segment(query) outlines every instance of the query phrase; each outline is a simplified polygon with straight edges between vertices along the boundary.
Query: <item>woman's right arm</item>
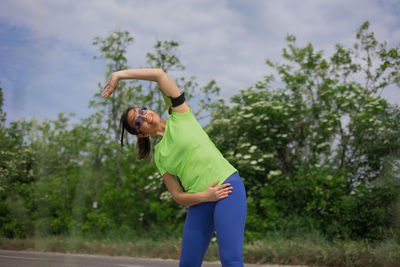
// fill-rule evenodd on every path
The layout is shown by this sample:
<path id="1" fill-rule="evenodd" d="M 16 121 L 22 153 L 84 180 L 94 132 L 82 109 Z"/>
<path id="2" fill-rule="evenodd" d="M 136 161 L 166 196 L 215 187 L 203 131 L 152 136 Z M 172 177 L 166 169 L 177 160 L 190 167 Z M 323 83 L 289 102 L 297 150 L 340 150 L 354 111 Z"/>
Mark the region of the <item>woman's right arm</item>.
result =
<path id="1" fill-rule="evenodd" d="M 106 98 L 112 94 L 115 89 L 117 85 L 119 80 L 124 79 L 134 79 L 152 81 L 157 82 L 161 90 L 166 96 L 170 97 L 175 98 L 181 95 L 181 92 L 175 83 L 162 69 L 150 68 L 144 68 L 142 69 L 134 69 L 124 70 L 112 73 L 111 77 L 104 87 L 103 97 Z M 185 100 L 184 104 L 172 108 L 173 111 L 178 112 L 186 112 L 190 110 L 190 109 Z"/>
<path id="2" fill-rule="evenodd" d="M 217 201 L 221 199 L 226 198 L 232 191 L 232 187 L 230 187 L 230 184 L 225 184 L 215 187 L 218 183 L 218 181 L 212 184 L 202 192 L 198 193 L 185 193 L 182 189 L 177 180 L 176 176 L 172 175 L 167 172 L 163 176 L 164 181 L 170 193 L 175 201 L 180 204 L 188 206 L 191 206 L 199 204 L 203 202 L 208 202 Z"/>

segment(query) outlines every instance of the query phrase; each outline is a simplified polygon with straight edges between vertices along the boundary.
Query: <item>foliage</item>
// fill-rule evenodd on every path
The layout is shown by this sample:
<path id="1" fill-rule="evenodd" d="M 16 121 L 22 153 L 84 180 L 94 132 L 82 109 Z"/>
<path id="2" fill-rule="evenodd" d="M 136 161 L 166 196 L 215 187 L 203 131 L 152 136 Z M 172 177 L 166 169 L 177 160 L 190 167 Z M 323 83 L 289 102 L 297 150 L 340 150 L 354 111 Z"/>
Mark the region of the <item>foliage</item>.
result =
<path id="1" fill-rule="evenodd" d="M 3 108 L 2 110 L 4 98 L 3 95 L 2 89 L 0 86 L 0 128 L 2 129 L 4 128 L 4 124 L 6 119 L 6 114 L 3 110 Z"/>
<path id="2" fill-rule="evenodd" d="M 379 96 L 387 86 L 399 86 L 399 47 L 388 48 L 386 42 L 380 43 L 369 30 L 367 21 L 359 29 L 356 36 L 357 42 L 352 49 L 338 44 L 333 54 L 327 57 L 310 44 L 298 48 L 295 36 L 287 35 L 288 47 L 282 50 L 285 63 L 265 61 L 278 74 L 280 87 L 271 88 L 275 77 L 271 75 L 233 95 L 229 104 L 219 97 L 220 89 L 214 80 L 201 87 L 194 77 L 177 77 L 176 82 L 185 93 L 198 119 L 209 119 L 206 129 L 210 137 L 227 158 L 239 171 L 246 185 L 248 210 L 246 236 L 248 241 L 270 236 L 277 232 L 289 238 L 303 232 L 317 232 L 329 238 L 381 240 L 388 237 L 400 241 L 399 179 L 400 131 L 400 109 Z M 133 81 L 120 83 L 114 95 L 108 99 L 101 98 L 102 84 L 90 104 L 93 114 L 77 123 L 71 124 L 72 114 L 62 114 L 55 120 L 11 122 L 8 128 L 4 124 L 5 114 L 2 110 L 3 97 L 0 88 L 0 235 L 10 238 L 51 235 L 140 237 L 162 238 L 166 235 L 180 236 L 187 208 L 176 204 L 169 194 L 151 158 L 138 162 L 133 142 L 127 139 L 125 149 L 121 149 L 117 140 L 119 115 L 130 105 L 145 105 L 167 117 L 157 84 Z M 101 49 L 99 57 L 107 62 L 106 78 L 114 71 L 129 68 L 125 49 L 134 42 L 128 31 L 116 31 L 104 38 L 96 37 L 93 43 Z M 157 41 L 151 52 L 147 53 L 147 66 L 161 68 L 168 72 L 176 72 L 185 69 L 178 56 L 179 43 L 173 41 Z M 159 140 L 154 138 L 153 145 Z"/>
<path id="3" fill-rule="evenodd" d="M 332 237 L 369 238 L 373 239 L 382 238 L 396 226 L 390 223 L 393 215 L 393 205 L 400 191 L 400 182 L 395 172 L 383 174 L 384 160 L 399 154 L 400 110 L 376 94 L 377 90 L 398 82 L 393 71 L 384 77 L 384 66 L 379 65 L 373 73 L 371 59 L 379 55 L 383 65 L 398 67 L 399 57 L 388 57 L 385 44 L 379 44 L 367 30 L 367 24 L 363 24 L 356 37 L 360 42 L 354 51 L 337 44 L 335 53 L 329 58 L 325 58 L 322 51 L 315 51 L 313 46 L 297 47 L 294 36 L 287 36 L 288 48 L 283 49 L 283 56 L 290 64 L 267 62 L 279 75 L 283 87 L 271 90 L 269 86 L 274 77 L 266 75 L 265 80 L 243 90 L 231 98 L 233 105 L 228 105 L 223 101 L 219 101 L 207 129 L 210 136 L 227 157 L 239 170 L 245 180 L 248 196 L 249 214 L 247 223 L 249 232 L 264 233 L 271 231 L 299 231 L 317 229 Z M 366 87 L 354 80 L 350 80 L 350 76 L 360 76 L 364 71 Z M 378 178 L 390 180 L 390 184 L 373 185 Z M 392 55 L 398 55 L 399 48 L 390 49 Z M 357 57 L 364 52 L 369 56 L 361 58 L 365 63 Z M 384 82 L 378 82 L 380 77 Z"/>

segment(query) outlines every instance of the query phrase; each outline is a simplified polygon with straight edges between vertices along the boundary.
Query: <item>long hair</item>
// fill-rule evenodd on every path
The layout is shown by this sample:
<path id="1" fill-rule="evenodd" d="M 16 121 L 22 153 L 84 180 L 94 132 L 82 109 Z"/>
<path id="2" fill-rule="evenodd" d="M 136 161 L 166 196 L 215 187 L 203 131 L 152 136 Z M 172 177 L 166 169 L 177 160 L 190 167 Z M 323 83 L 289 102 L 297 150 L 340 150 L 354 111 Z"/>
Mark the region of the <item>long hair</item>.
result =
<path id="1" fill-rule="evenodd" d="M 130 110 L 134 109 L 134 107 L 129 107 L 129 108 L 125 110 L 121 116 L 120 122 L 119 126 L 121 134 L 120 139 L 121 143 L 121 147 L 123 147 L 124 130 L 125 130 L 131 134 L 138 136 L 137 138 L 137 142 L 136 146 L 138 150 L 138 152 L 137 159 L 141 160 L 147 158 L 150 152 L 150 138 L 148 137 L 139 137 L 138 134 L 140 133 L 137 129 L 133 128 L 129 125 L 127 117 Z"/>

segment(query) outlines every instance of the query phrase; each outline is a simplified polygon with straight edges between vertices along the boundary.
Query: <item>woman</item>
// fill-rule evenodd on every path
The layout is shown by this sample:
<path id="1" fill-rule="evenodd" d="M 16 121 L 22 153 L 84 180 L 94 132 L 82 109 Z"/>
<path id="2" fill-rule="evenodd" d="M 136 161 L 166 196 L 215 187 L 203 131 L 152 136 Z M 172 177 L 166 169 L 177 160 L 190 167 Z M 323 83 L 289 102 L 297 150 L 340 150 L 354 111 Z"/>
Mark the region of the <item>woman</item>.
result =
<path id="1" fill-rule="evenodd" d="M 146 108 L 129 108 L 121 115 L 121 145 L 123 145 L 123 139 L 124 129 L 138 137 L 138 158 L 143 159 L 147 157 L 150 151 L 149 135 L 163 137 L 155 147 L 155 162 L 173 199 L 178 203 L 189 206 L 183 232 L 182 247 L 180 259 L 180 266 L 201 266 L 202 260 L 215 230 L 216 231 L 219 248 L 220 259 L 223 266 L 243 266 L 242 253 L 243 238 L 246 215 L 246 197 L 244 185 L 237 171 L 222 155 L 196 120 L 184 97 L 176 85 L 166 73 L 159 69 L 133 69 L 114 72 L 104 88 L 103 97 L 107 98 L 114 91 L 120 79 L 137 79 L 157 82 L 163 94 L 169 97 L 172 103 L 172 113 L 170 118 L 166 121 L 153 111 Z"/>

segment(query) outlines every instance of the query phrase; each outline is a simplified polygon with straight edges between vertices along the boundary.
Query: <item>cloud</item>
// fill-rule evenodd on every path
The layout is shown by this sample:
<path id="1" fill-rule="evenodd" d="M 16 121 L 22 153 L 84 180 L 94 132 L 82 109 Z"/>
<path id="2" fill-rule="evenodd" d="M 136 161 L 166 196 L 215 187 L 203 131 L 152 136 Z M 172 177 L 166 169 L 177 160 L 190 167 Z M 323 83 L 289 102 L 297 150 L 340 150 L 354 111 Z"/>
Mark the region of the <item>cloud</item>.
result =
<path id="1" fill-rule="evenodd" d="M 265 59 L 281 60 L 281 49 L 286 45 L 284 39 L 287 33 L 296 34 L 300 46 L 310 42 L 329 56 L 337 42 L 350 46 L 355 40 L 356 29 L 367 19 L 371 21 L 371 28 L 379 40 L 386 40 L 392 45 L 400 43 L 399 8 L 395 1 L 362 0 L 348 1 L 291 1 L 287 0 L 267 1 L 258 0 L 250 1 L 214 1 L 210 0 L 200 1 L 173 0 L 165 1 L 111 1 L 25 0 L 19 1 L 5 0 L 0 11 L 0 33 L 11 38 L 5 41 L 8 46 L 0 45 L 0 56 L 6 59 L 0 63 L 0 79 L 5 92 L 8 121 L 18 119 L 21 114 L 19 106 L 25 106 L 24 112 L 30 116 L 45 117 L 55 117 L 58 112 L 74 112 L 84 117 L 88 113 L 87 104 L 97 89 L 97 82 L 103 81 L 105 62 L 91 60 L 92 56 L 98 54 L 98 47 L 91 45 L 95 36 L 105 37 L 115 29 L 129 30 L 136 42 L 126 50 L 130 67 L 143 67 L 146 63 L 146 53 L 151 51 L 156 40 L 177 40 L 181 45 L 179 51 L 181 61 L 187 68 L 184 72 L 171 75 L 196 76 L 201 85 L 214 78 L 221 88 L 223 96 L 228 97 L 242 88 L 253 84 L 271 71 L 265 64 Z M 19 36 L 9 34 L 14 31 L 21 31 Z M 14 105 L 7 99 L 14 99 Z M 22 77 L 15 73 L 25 73 Z"/>

